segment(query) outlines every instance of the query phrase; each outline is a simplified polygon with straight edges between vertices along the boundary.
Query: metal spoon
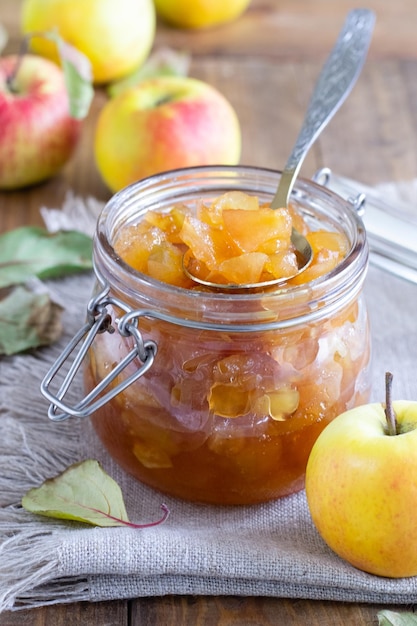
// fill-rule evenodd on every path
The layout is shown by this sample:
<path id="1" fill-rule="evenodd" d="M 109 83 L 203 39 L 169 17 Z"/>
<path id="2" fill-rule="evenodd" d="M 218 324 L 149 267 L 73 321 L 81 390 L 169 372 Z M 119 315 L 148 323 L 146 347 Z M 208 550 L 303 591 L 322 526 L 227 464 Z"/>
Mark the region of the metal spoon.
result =
<path id="1" fill-rule="evenodd" d="M 270 206 L 275 209 L 287 206 L 297 175 L 309 149 L 343 103 L 351 91 L 363 67 L 370 43 L 375 21 L 375 13 L 366 9 L 357 9 L 349 12 L 335 45 L 328 58 L 320 74 L 311 98 L 302 127 L 290 156 L 281 175 L 278 187 Z M 189 254 L 183 261 L 184 272 L 195 282 L 217 290 L 236 290 L 243 291 L 247 289 L 270 287 L 286 281 L 305 270 L 311 261 L 313 252 L 306 238 L 294 229 L 291 238 L 298 257 L 298 271 L 293 276 L 275 279 L 266 282 L 249 284 L 221 284 L 203 280 L 193 274 L 189 264 Z"/>

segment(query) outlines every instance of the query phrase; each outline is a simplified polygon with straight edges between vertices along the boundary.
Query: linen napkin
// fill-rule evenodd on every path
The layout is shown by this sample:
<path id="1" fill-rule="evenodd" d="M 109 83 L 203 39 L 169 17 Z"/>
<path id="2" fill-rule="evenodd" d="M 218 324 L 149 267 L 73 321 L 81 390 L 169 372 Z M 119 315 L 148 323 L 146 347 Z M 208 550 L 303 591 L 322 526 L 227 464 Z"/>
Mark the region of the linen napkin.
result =
<path id="1" fill-rule="evenodd" d="M 83 323 L 93 277 L 89 275 L 58 281 L 53 286 L 66 304 L 64 316 L 65 335 L 56 345 L 30 353 L 2 359 L 0 369 L 0 611 L 57 603 L 118 599 L 169 594 L 238 595 L 304 598 L 360 602 L 409 604 L 417 601 L 417 577 L 397 580 L 384 579 L 358 571 L 332 553 L 317 534 L 310 519 L 304 492 L 266 504 L 241 507 L 224 507 L 192 504 L 164 496 L 130 478 L 108 457 L 86 420 L 72 418 L 64 422 L 52 423 L 47 418 L 47 403 L 39 392 L 40 381 L 67 341 Z M 160 504 L 165 503 L 172 512 L 164 525 L 140 530 L 125 528 L 97 528 L 35 516 L 20 508 L 21 497 L 30 488 L 55 475 L 73 463 L 88 458 L 96 458 L 121 486 L 130 520 L 141 524 L 160 517 Z M 388 370 L 394 374 L 394 397 L 417 400 L 416 355 L 417 322 L 416 317 L 417 285 L 371 265 L 366 282 L 365 291 L 371 322 L 373 342 L 373 401 L 384 399 L 384 373 Z"/>

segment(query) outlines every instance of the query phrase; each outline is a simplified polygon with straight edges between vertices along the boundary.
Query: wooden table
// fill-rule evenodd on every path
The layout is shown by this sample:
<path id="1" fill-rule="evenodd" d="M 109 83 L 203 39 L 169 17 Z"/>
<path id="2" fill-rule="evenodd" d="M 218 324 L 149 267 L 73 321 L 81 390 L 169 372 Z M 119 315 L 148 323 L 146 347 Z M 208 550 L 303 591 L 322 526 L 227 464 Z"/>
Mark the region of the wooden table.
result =
<path id="1" fill-rule="evenodd" d="M 241 122 L 243 137 L 242 163 L 279 168 L 283 166 L 295 139 L 316 77 L 327 54 L 332 46 L 348 10 L 358 5 L 354 0 L 253 0 L 249 10 L 236 22 L 213 30 L 194 32 L 175 31 L 159 23 L 155 47 L 165 45 L 190 51 L 192 55 L 191 75 L 204 80 L 218 87 L 235 107 Z M 367 64 L 353 93 L 311 151 L 303 167 L 302 174 L 309 177 L 324 164 L 339 174 L 357 179 L 367 184 L 412 179 L 417 175 L 417 46 L 415 42 L 415 26 L 417 22 L 417 5 L 414 0 L 368 0 L 366 5 L 377 12 L 377 24 Z M 121 625 L 167 624 L 188 625 L 261 625 L 274 624 L 320 626 L 372 625 L 377 623 L 376 615 L 381 606 L 265 598 L 206 597 L 163 597 L 101 603 L 58 606 L 0 615 L 0 626 Z M 105 201 L 110 195 L 93 164 L 92 141 L 96 117 L 106 98 L 104 90 L 97 90 L 91 113 L 86 121 L 82 140 L 74 157 L 58 176 L 47 182 L 27 190 L 0 193 L 0 232 L 25 224 L 41 224 L 40 206 L 60 207 L 69 189 L 81 196 L 90 195 Z M 19 17 L 21 0 L 0 0 L 0 20 L 8 29 L 10 37 L 6 52 L 17 52 L 19 39 Z"/>

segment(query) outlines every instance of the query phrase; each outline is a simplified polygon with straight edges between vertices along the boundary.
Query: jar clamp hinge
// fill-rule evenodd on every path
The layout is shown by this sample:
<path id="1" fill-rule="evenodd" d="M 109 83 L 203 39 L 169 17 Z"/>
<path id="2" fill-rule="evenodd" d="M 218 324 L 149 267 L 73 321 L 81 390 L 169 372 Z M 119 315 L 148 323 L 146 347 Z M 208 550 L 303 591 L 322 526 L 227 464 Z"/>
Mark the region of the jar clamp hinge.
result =
<path id="1" fill-rule="evenodd" d="M 62 421 L 71 416 L 80 417 L 86 417 L 90 415 L 146 373 L 153 363 L 157 350 L 157 344 L 150 340 L 144 341 L 141 333 L 138 328 L 138 318 L 148 312 L 134 311 L 118 300 L 108 296 L 109 288 L 107 285 L 99 294 L 90 300 L 87 309 L 87 322 L 75 335 L 52 366 L 45 376 L 41 384 L 41 392 L 51 403 L 48 412 L 48 417 L 54 421 Z M 125 315 L 116 321 L 119 334 L 124 337 L 132 337 L 134 341 L 134 347 L 100 382 L 97 386 L 93 389 L 80 401 L 72 406 L 64 400 L 85 357 L 97 334 L 105 332 L 111 333 L 116 332 L 112 319 L 107 309 L 107 305 L 113 305 L 125 311 Z M 82 343 L 57 392 L 53 393 L 50 388 L 53 381 L 74 351 L 80 343 Z M 106 391 L 109 386 L 130 363 L 138 358 L 141 364 L 135 372 L 119 383 Z"/>
<path id="2" fill-rule="evenodd" d="M 358 192 L 356 195 L 347 197 L 347 200 L 357 214 L 357 215 L 361 217 L 365 214 L 366 194 L 363 192 Z M 313 181 L 325 187 L 329 185 L 330 180 L 332 176 L 332 172 L 330 168 L 326 167 L 323 167 L 318 170 L 315 173 L 312 177 Z"/>

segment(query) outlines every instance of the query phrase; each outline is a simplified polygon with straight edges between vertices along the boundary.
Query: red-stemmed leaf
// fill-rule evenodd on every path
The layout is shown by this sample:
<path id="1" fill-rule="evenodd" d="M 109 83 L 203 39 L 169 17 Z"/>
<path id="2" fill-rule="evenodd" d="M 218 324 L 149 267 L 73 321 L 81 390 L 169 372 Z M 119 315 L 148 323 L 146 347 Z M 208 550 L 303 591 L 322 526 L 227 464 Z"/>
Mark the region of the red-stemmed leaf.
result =
<path id="1" fill-rule="evenodd" d="M 89 459 L 72 465 L 56 477 L 46 480 L 41 486 L 29 490 L 22 499 L 22 506 L 30 512 L 49 517 L 83 522 L 91 525 L 103 527 L 126 526 L 139 529 L 150 527 L 160 524 L 167 519 L 169 512 L 165 505 L 161 505 L 163 512 L 162 517 L 155 521 L 138 524 L 130 521 L 127 514 L 121 490 L 118 484 L 103 469 L 97 460 Z"/>

